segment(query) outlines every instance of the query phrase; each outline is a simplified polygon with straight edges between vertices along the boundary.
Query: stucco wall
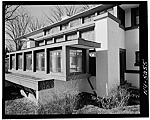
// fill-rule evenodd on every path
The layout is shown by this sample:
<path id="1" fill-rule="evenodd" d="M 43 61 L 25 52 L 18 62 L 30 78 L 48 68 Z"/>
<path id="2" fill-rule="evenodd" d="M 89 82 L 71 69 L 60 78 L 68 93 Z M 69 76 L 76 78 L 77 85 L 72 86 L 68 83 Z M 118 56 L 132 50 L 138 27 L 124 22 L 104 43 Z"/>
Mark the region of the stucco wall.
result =
<path id="1" fill-rule="evenodd" d="M 141 75 L 134 73 L 135 74 L 131 73 L 127 73 L 125 74 L 125 78 L 130 84 L 131 82 L 133 87 L 134 86 L 138 88 L 140 88 L 140 78 L 139 80 L 140 76 Z"/>
<path id="2" fill-rule="evenodd" d="M 87 79 L 74 79 L 76 80 L 64 81 L 58 80 L 54 80 L 54 88 L 46 89 L 38 91 L 38 98 L 40 103 L 45 104 L 51 100 L 53 99 L 53 95 L 61 95 L 63 93 L 72 93 L 70 94 L 75 95 L 81 92 L 84 92 L 93 93 L 93 92 L 89 84 Z M 93 77 L 91 77 L 90 80 L 94 88 L 95 88 L 95 78 Z"/>
<path id="3" fill-rule="evenodd" d="M 124 38 L 125 36 L 124 30 L 123 30 L 120 28 L 118 23 L 113 20 L 109 18 L 108 19 L 108 89 L 111 90 L 113 88 L 118 87 L 116 86 L 120 85 L 120 65 L 119 52 L 119 48 L 125 48 Z"/>
<path id="4" fill-rule="evenodd" d="M 102 18 L 104 19 L 97 20 L 95 23 L 95 42 L 101 43 L 101 48 L 96 48 L 97 51 L 102 50 L 107 50 L 108 49 L 107 36 L 107 18 Z"/>
<path id="5" fill-rule="evenodd" d="M 105 96 L 106 94 L 106 87 L 108 84 L 108 51 L 106 50 L 102 50 L 104 51 L 97 51 L 96 54 L 96 89 L 99 96 Z"/>
<path id="6" fill-rule="evenodd" d="M 127 66 L 126 64 L 127 70 L 139 70 L 139 67 L 138 66 L 134 66 L 135 60 L 135 51 L 139 51 L 139 29 L 137 28 L 138 29 L 134 29 L 126 31 L 125 35 L 126 41 L 125 39 L 126 43 L 125 41 L 126 53 L 126 62 Z"/>

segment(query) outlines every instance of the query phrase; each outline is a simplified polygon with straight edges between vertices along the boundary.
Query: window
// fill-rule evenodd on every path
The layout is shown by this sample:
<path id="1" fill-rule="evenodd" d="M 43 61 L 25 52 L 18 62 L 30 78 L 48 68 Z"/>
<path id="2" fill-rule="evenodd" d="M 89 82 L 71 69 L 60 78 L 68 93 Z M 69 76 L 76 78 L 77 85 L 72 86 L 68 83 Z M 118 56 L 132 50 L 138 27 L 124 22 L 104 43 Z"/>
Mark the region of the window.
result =
<path id="1" fill-rule="evenodd" d="M 26 70 L 32 70 L 32 54 L 26 54 Z"/>
<path id="2" fill-rule="evenodd" d="M 46 44 L 49 44 L 54 43 L 54 40 L 52 39 L 50 39 L 46 41 Z"/>
<path id="3" fill-rule="evenodd" d="M 67 40 L 72 40 L 77 39 L 77 34 L 75 33 L 76 34 L 67 35 Z"/>
<path id="4" fill-rule="evenodd" d="M 93 14 L 89 16 L 83 18 L 83 23 L 87 23 L 88 22 L 93 21 L 93 19 L 95 16 L 95 14 Z"/>
<path id="5" fill-rule="evenodd" d="M 50 72 L 54 72 L 58 73 L 62 72 L 62 51 L 61 50 L 58 50 L 54 51 L 50 51 Z"/>
<path id="6" fill-rule="evenodd" d="M 79 72 L 83 72 L 82 69 L 82 50 L 70 50 L 70 73 Z"/>
<path id="7" fill-rule="evenodd" d="M 38 41 L 38 46 L 46 45 L 44 43 L 44 40 L 40 41 Z"/>
<path id="8" fill-rule="evenodd" d="M 80 25 L 81 23 L 80 18 L 78 19 L 76 19 L 72 21 L 70 21 L 70 27 L 74 27 Z"/>
<path id="9" fill-rule="evenodd" d="M 139 25 L 139 8 L 132 8 L 131 11 L 131 25 L 134 26 Z"/>
<path id="10" fill-rule="evenodd" d="M 18 55 L 18 69 L 22 69 L 22 55 Z"/>
<path id="11" fill-rule="evenodd" d="M 95 37 L 94 30 L 90 30 L 88 31 L 82 32 L 81 34 L 81 38 L 86 39 L 84 40 L 94 41 L 94 35 Z"/>
<path id="12" fill-rule="evenodd" d="M 12 59 L 12 68 L 15 68 L 15 56 L 13 54 Z"/>
<path id="13" fill-rule="evenodd" d="M 69 27 L 68 24 L 68 23 L 61 26 L 61 30 L 67 29 Z"/>
<path id="14" fill-rule="evenodd" d="M 133 65 L 138 66 L 140 65 L 140 55 L 139 51 L 136 51 L 135 54 L 135 64 Z"/>
<path id="15" fill-rule="evenodd" d="M 43 71 L 45 70 L 45 56 L 44 52 L 39 52 L 41 53 L 36 53 L 36 70 Z"/>
<path id="16" fill-rule="evenodd" d="M 64 40 L 63 36 L 56 38 L 56 42 L 60 42 L 64 41 Z"/>

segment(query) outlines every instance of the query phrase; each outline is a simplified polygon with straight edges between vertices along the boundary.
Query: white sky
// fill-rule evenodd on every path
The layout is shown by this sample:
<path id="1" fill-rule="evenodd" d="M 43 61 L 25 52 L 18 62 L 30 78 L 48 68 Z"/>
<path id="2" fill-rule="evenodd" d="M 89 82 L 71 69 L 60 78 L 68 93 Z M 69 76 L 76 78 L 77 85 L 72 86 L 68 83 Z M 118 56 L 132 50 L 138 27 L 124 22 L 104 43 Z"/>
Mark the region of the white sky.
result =
<path id="1" fill-rule="evenodd" d="M 31 15 L 36 17 L 41 21 L 45 21 L 46 19 L 46 17 L 43 13 L 43 12 L 48 15 L 49 10 L 50 12 L 50 7 L 53 7 L 50 5 L 24 5 L 24 6 L 29 13 L 31 13 Z"/>

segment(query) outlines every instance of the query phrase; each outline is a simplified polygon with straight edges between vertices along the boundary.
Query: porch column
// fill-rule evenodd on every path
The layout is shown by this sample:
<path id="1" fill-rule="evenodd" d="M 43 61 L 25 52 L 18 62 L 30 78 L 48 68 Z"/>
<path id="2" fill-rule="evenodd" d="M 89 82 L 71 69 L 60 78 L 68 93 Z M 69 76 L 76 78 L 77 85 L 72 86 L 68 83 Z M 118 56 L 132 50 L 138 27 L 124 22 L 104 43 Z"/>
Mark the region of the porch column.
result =
<path id="1" fill-rule="evenodd" d="M 89 73 L 89 50 L 87 48 L 86 53 L 86 73 Z"/>
<path id="2" fill-rule="evenodd" d="M 9 53 L 9 71 L 11 68 L 11 57 Z"/>
<path id="3" fill-rule="evenodd" d="M 77 38 L 80 38 L 80 31 L 77 31 Z"/>
<path id="4" fill-rule="evenodd" d="M 65 42 L 66 40 L 66 35 L 63 35 L 63 38 Z"/>
<path id="5" fill-rule="evenodd" d="M 17 70 L 17 54 L 15 52 L 15 70 Z"/>
<path id="6" fill-rule="evenodd" d="M 25 55 L 23 51 L 22 56 L 22 70 L 25 71 Z"/>
<path id="7" fill-rule="evenodd" d="M 47 62 L 47 48 L 45 48 L 45 73 L 47 74 L 48 73 L 47 68 L 48 67 Z"/>
<path id="8" fill-rule="evenodd" d="M 35 61 L 34 56 L 34 51 L 32 51 L 32 72 L 34 72 L 34 65 Z"/>
<path id="9" fill-rule="evenodd" d="M 62 70 L 65 77 L 67 74 L 66 70 L 67 72 L 67 65 L 68 61 L 65 60 L 67 60 L 66 57 L 67 57 L 66 52 L 66 46 L 64 46 L 66 45 L 62 46 Z"/>

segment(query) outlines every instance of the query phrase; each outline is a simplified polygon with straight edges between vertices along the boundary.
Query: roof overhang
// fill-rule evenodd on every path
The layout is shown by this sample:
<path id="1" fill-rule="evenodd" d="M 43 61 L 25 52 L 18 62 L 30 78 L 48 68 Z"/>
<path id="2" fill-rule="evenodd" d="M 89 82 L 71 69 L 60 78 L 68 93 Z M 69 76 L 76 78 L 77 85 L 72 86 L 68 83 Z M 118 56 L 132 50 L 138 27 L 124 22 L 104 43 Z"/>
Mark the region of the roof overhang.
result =
<path id="1" fill-rule="evenodd" d="M 100 48 L 101 47 L 101 43 L 99 43 L 92 41 L 85 40 L 81 38 L 77 38 L 79 39 L 75 39 L 73 40 L 60 42 L 47 45 L 45 45 L 37 47 L 29 48 L 13 52 L 9 53 L 8 52 L 8 56 L 10 54 L 20 53 L 25 52 L 29 52 L 33 51 L 40 50 L 48 48 L 53 48 L 65 46 L 75 47 L 80 48 L 87 49 L 96 48 Z"/>
<path id="2" fill-rule="evenodd" d="M 67 46 L 80 48 L 87 49 L 96 48 L 100 48 L 101 46 L 101 44 L 96 42 L 85 40 L 81 38 L 79 38 L 79 39 L 71 41 L 68 41 Z"/>

